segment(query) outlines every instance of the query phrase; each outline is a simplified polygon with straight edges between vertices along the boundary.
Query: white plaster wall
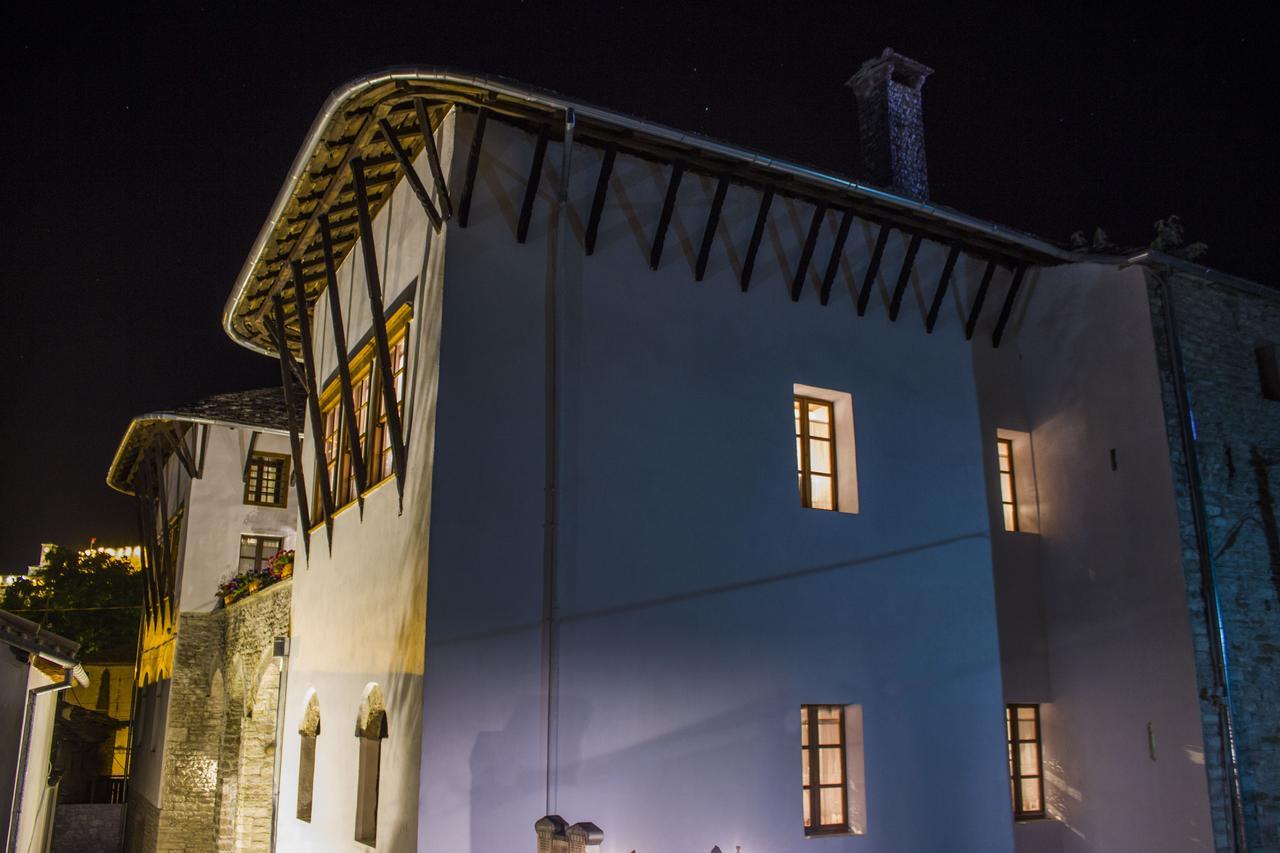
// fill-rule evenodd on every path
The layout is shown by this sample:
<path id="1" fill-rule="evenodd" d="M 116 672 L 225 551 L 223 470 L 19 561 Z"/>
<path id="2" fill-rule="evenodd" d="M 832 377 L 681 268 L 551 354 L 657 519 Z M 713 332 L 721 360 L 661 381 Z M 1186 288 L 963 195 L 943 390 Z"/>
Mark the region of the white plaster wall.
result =
<path id="1" fill-rule="evenodd" d="M 248 427 L 201 426 L 208 431 L 202 477 L 191 482 L 184 522 L 184 538 L 178 605 L 180 611 L 209 612 L 216 606 L 216 587 L 237 570 L 241 534 L 284 537 L 284 549 L 295 548 L 297 524 L 294 492 L 291 486 L 287 489 L 287 507 L 281 508 L 245 504 L 243 472 L 253 432 Z M 260 432 L 255 447 L 256 451 L 290 454 L 289 437 L 272 432 Z"/>
<path id="2" fill-rule="evenodd" d="M 396 304 L 415 280 L 405 417 L 408 445 L 408 474 L 401 506 L 394 479 L 371 491 L 362 506 L 350 505 L 335 518 L 331 547 L 322 526 L 312 532 L 309 558 L 299 548 L 293 587 L 293 634 L 285 714 L 278 835 L 280 850 L 332 851 L 369 849 L 354 840 L 357 756 L 356 719 L 367 684 L 378 683 L 386 701 L 389 735 L 382 745 L 376 846 L 379 851 L 417 850 L 424 627 L 439 306 L 440 267 L 444 256 L 444 240 L 435 236 L 427 253 L 429 225 L 416 199 L 403 181 L 373 222 L 385 305 Z M 353 351 L 372 329 L 359 243 L 338 269 L 339 295 L 348 346 Z M 300 725 L 311 690 L 318 696 L 322 732 L 317 739 L 311 823 L 296 819 Z M 317 370 L 323 378 L 333 374 L 337 363 L 326 293 L 313 311 Z M 314 431 L 309 423 L 304 453 L 308 494 L 314 489 Z M 452 157 L 452 119 L 438 133 L 443 158 Z M 432 181 L 424 160 L 417 167 L 428 187 Z M 311 507 L 312 519 L 320 520 L 320 509 Z"/>
<path id="3" fill-rule="evenodd" d="M 49 829 L 56 789 L 49 787 L 50 758 L 57 699 L 57 692 L 41 694 L 36 699 L 28 726 L 29 749 L 28 760 L 21 790 L 21 811 L 17 825 L 15 851 L 43 850 Z M 27 690 L 52 684 L 53 680 L 31 667 L 22 699 L 25 703 Z M 10 816 L 6 815 L 7 825 Z"/>
<path id="4" fill-rule="evenodd" d="M 737 282 L 759 195 L 731 188 L 705 281 L 694 283 L 692 267 L 714 184 L 692 175 L 683 182 L 660 270 L 650 271 L 647 258 L 667 179 L 667 168 L 619 156 L 594 257 L 582 258 L 581 239 L 601 152 L 576 148 L 560 309 L 562 348 L 559 712 L 552 811 L 604 827 L 606 853 L 742 846 L 743 851 L 1011 851 L 1012 846 L 981 432 L 963 314 L 982 267 L 963 262 L 935 335 L 923 334 L 923 315 L 945 251 L 925 244 L 896 326 L 884 309 L 905 246 L 891 238 L 868 316 L 857 318 L 849 286 L 865 267 L 875 229 L 855 227 L 830 306 L 817 305 L 816 288 L 837 222 L 828 218 L 800 304 L 786 294 L 811 213 L 807 205 L 777 198 L 748 295 Z M 547 271 L 548 212 L 562 155 L 551 144 L 528 243 L 518 247 L 513 236 L 532 148 L 531 137 L 490 121 L 468 229 L 448 228 L 431 537 L 419 850 L 520 850 L 533 845 L 532 823 L 546 811 L 540 640 L 543 502 L 543 296 Z M 802 829 L 797 710 L 808 702 L 862 704 L 865 716 L 868 835 L 805 841 Z M 805 511 L 796 497 L 790 396 L 795 381 L 852 393 L 857 421 L 859 515 Z M 470 145 L 470 117 L 461 118 L 457 151 Z M 461 157 L 452 161 L 451 186 L 461 186 Z"/>
<path id="5" fill-rule="evenodd" d="M 1019 853 L 1059 848 L 1065 851 L 1196 851 L 1212 849 L 1203 750 L 1170 465 L 1146 292 L 1140 271 L 1081 264 L 1045 271 L 1032 281 L 1016 333 L 1000 351 L 974 350 L 982 389 L 988 479 L 1007 700 L 1042 702 L 1047 804 L 1063 825 L 1057 839 L 1044 827 L 1019 827 Z M 994 466 L 996 427 L 1029 430 L 1032 436 L 1040 514 L 1039 535 L 1003 532 Z M 1155 738 L 1155 760 L 1148 753 L 1147 724 Z M 1109 452 L 1117 449 L 1118 469 L 1111 471 Z"/>

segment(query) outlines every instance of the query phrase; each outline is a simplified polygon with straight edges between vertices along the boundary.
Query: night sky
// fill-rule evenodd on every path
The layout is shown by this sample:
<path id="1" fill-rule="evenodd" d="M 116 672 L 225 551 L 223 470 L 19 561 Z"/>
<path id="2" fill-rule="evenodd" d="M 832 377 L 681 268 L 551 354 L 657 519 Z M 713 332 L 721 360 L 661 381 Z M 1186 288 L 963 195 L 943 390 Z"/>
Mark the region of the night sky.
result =
<path id="1" fill-rule="evenodd" d="M 1275 285 L 1271 256 L 1277 236 L 1276 126 L 1280 65 L 1269 20 L 1249 17 L 1233 4 L 1198 4 L 1194 18 L 1107 4 L 1098 12 L 1079 4 L 1010 4 L 1007 10 L 951 3 L 942 11 L 901 3 L 707 4 L 612 3 L 570 4 L 461 2 L 372 5 L 309 3 L 295 12 L 256 4 L 237 9 L 178 4 L 45 5 L 4 27 L 3 292 L 3 487 L 0 491 L 0 572 L 33 563 L 41 541 L 122 543 L 136 538 L 132 503 L 103 483 L 116 446 L 131 416 L 215 393 L 273 384 L 280 379 L 276 363 L 231 344 L 219 327 L 221 308 L 300 144 L 327 94 L 346 80 L 389 65 L 442 65 L 503 75 L 625 112 L 844 173 L 856 173 L 856 127 L 851 94 L 842 85 L 863 61 L 889 46 L 936 69 L 924 88 L 927 151 L 934 200 L 1057 241 L 1099 224 L 1122 246 L 1149 243 L 1153 221 L 1174 211 L 1184 217 L 1189 237 L 1210 244 L 1209 265 Z"/>

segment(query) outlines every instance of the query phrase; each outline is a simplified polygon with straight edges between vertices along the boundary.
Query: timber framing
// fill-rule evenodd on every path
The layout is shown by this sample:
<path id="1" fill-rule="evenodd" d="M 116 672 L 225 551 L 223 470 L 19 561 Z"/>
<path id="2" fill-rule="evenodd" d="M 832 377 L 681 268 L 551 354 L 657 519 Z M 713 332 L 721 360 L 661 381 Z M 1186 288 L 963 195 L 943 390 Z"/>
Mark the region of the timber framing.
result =
<path id="1" fill-rule="evenodd" d="M 355 244 L 360 226 L 352 161 L 360 160 L 367 215 L 374 218 L 405 174 L 404 161 L 426 151 L 442 222 L 448 220 L 456 196 L 458 225 L 466 228 L 483 150 L 484 127 L 489 120 L 509 123 L 537 137 L 534 162 L 516 238 L 526 237 L 546 142 L 562 140 L 562 116 L 571 108 L 577 117 L 573 143 L 603 149 L 608 164 L 601 172 L 588 228 L 587 255 L 593 251 L 614 157 L 619 152 L 717 180 L 717 198 L 730 183 L 751 189 L 772 200 L 775 195 L 842 211 L 841 230 L 854 218 L 916 236 L 1015 269 L 1061 263 L 1076 257 L 1045 241 L 929 203 L 917 201 L 831 174 L 540 91 L 512 81 L 435 68 L 390 70 L 359 79 L 333 93 L 313 126 L 229 299 L 223 318 L 225 331 L 240 344 L 272 354 L 272 293 L 302 286 L 302 304 L 311 305 L 329 281 L 319 219 L 329 219 L 331 263 L 340 265 Z M 452 109 L 478 113 L 459 192 L 448 188 L 431 135 Z M 297 353 L 301 340 L 292 293 L 284 292 L 287 345 Z M 714 205 L 705 230 L 696 278 L 701 278 L 714 237 L 719 208 Z M 837 249 L 828 262 L 820 295 L 827 297 L 841 258 Z M 302 267 L 301 281 L 291 276 L 294 261 Z M 864 312 L 870 275 L 859 299 Z M 750 280 L 749 263 L 741 279 L 745 289 Z"/>

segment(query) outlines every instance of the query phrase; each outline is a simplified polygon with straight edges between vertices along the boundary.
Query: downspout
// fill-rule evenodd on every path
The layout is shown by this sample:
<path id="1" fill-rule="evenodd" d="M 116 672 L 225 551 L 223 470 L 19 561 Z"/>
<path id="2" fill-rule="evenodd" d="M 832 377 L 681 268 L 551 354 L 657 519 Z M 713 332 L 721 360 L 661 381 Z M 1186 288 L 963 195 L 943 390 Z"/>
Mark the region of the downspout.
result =
<path id="1" fill-rule="evenodd" d="M 64 668 L 64 681 L 29 689 L 26 701 L 20 735 L 20 749 L 15 782 L 6 847 L 6 853 L 14 853 L 18 839 L 17 837 L 30 750 L 31 721 L 38 697 L 47 693 L 58 692 L 73 687 L 77 680 L 77 669 L 83 675 L 83 669 L 78 665 Z"/>
<path id="2" fill-rule="evenodd" d="M 557 328 L 558 298 L 557 279 L 561 273 L 563 246 L 563 213 L 568 203 L 568 188 L 576 114 L 572 107 L 565 110 L 560 181 L 550 226 L 550 254 L 546 282 L 544 313 L 544 445 L 545 467 L 542 636 L 544 689 L 546 697 L 545 814 L 555 813 L 556 759 L 558 747 L 558 651 L 557 564 L 559 497 L 559 423 L 558 352 L 559 340 Z"/>
<path id="3" fill-rule="evenodd" d="M 290 645 L 290 637 L 275 637 L 273 643 L 279 665 L 275 746 L 274 752 L 271 820 L 270 851 L 275 852 L 277 843 L 277 830 L 283 739 L 285 716 Z"/>
<path id="4" fill-rule="evenodd" d="M 1193 411 L 1186 381 L 1178 331 L 1173 289 L 1167 277 L 1152 270 L 1163 297 L 1163 311 L 1179 419 L 1181 443 L 1186 463 L 1191 506 L 1201 573 L 1201 594 L 1206 615 L 1213 666 L 1214 692 L 1210 697 L 1216 707 L 1228 779 L 1228 790 L 1232 823 L 1232 849 L 1238 853 L 1248 853 L 1249 847 L 1245 825 L 1239 756 L 1235 733 L 1235 721 L 1231 696 L 1228 653 L 1214 566 L 1214 557 L 1209 532 L 1197 452 Z"/>

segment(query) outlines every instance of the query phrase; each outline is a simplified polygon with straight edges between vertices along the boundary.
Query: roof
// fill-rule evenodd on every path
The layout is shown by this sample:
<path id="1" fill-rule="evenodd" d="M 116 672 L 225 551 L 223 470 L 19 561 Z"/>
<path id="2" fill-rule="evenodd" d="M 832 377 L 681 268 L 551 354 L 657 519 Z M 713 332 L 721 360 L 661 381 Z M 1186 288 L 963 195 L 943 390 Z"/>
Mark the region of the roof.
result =
<path id="1" fill-rule="evenodd" d="M 71 671 L 72 676 L 83 686 L 88 686 L 89 679 L 76 657 L 80 644 L 45 629 L 36 623 L 4 610 L 0 610 L 0 642 L 25 652 L 33 656 L 32 664 L 54 680 L 59 676 L 56 670 Z"/>
<path id="2" fill-rule="evenodd" d="M 223 328 L 236 343 L 266 354 L 276 352 L 267 324 L 273 293 L 282 297 L 289 348 L 298 351 L 300 331 L 296 323 L 291 261 L 301 264 L 305 303 L 310 306 L 323 290 L 327 279 L 319 223 L 325 215 L 331 219 L 334 262 L 338 265 L 356 243 L 355 197 L 348 165 L 359 157 L 369 186 L 369 214 L 374 217 L 401 178 L 393 149 L 379 132 L 379 121 L 385 120 L 409 157 L 416 156 L 425 146 L 415 101 L 422 100 L 429 123 L 436 128 L 449 108 L 485 109 L 491 117 L 561 140 L 566 113 L 575 115 L 574 144 L 615 147 L 620 152 L 662 162 L 682 164 L 687 171 L 725 178 L 742 185 L 773 188 L 777 193 L 831 206 L 936 240 L 963 244 L 967 249 L 1018 264 L 1057 264 L 1076 256 L 1044 240 L 928 202 L 908 198 L 843 177 L 566 98 L 510 80 L 430 67 L 393 69 L 361 77 L 336 90 L 325 103 L 297 155 L 235 283 L 223 314 Z"/>
<path id="3" fill-rule="evenodd" d="M 132 419 L 117 450 L 106 479 L 109 486 L 126 494 L 133 494 L 132 481 L 141 452 L 150 445 L 154 438 L 174 424 L 202 424 L 238 427 L 279 434 L 288 434 L 289 418 L 282 387 L 272 387 L 216 395 L 194 402 L 138 416 Z M 295 421 L 302 424 L 304 395 L 300 393 L 295 396 Z"/>

